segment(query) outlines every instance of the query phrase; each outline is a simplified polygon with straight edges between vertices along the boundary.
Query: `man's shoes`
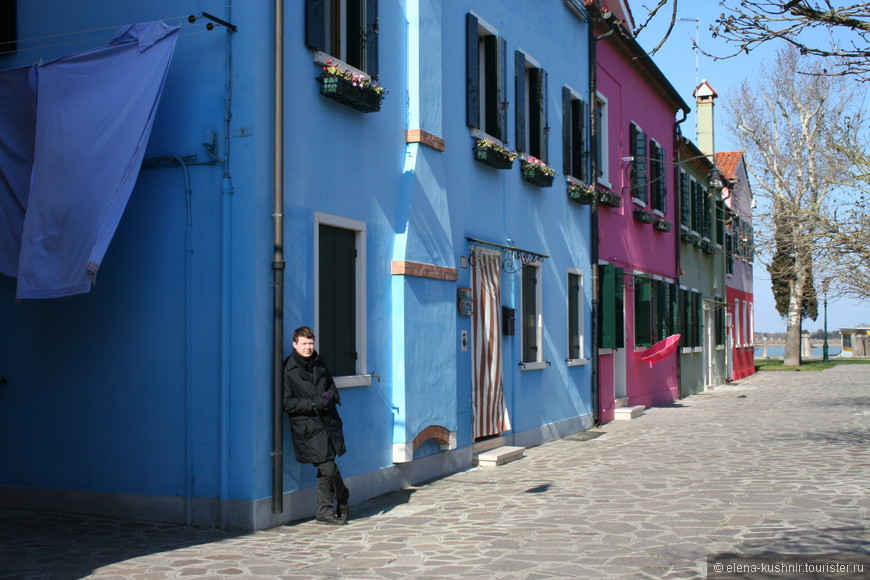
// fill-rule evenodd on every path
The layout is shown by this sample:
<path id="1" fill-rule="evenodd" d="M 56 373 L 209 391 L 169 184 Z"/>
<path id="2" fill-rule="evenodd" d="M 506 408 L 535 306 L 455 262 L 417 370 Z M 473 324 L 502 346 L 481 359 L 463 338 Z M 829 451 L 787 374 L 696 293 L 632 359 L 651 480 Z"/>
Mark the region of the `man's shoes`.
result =
<path id="1" fill-rule="evenodd" d="M 339 520 L 343 523 L 346 524 L 348 520 L 349 513 L 349 509 L 347 504 L 338 504 L 338 511 L 336 515 Z"/>
<path id="2" fill-rule="evenodd" d="M 337 526 L 346 525 L 347 521 L 342 519 L 333 514 L 327 514 L 323 515 L 316 515 L 316 523 L 324 525 L 333 525 Z"/>
<path id="3" fill-rule="evenodd" d="M 343 523 L 347 523 L 349 514 L 348 507 L 350 493 L 347 489 L 344 496 L 339 502 L 337 508 L 337 516 Z"/>

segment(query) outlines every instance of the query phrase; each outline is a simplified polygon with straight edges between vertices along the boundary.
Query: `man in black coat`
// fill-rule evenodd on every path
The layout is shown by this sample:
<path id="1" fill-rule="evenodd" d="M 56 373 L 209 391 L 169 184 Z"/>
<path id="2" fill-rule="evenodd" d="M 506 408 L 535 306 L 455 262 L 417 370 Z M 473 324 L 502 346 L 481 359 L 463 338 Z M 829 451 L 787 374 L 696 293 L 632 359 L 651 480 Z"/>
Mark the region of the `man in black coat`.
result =
<path id="1" fill-rule="evenodd" d="M 303 326 L 293 332 L 293 352 L 285 361 L 283 376 L 283 408 L 290 418 L 292 437 L 296 458 L 301 463 L 310 463 L 317 467 L 317 522 L 330 525 L 342 525 L 347 523 L 349 491 L 345 485 L 334 459 L 346 452 L 341 419 L 337 411 L 340 402 L 338 390 L 324 362 L 314 348 L 314 334 L 310 328 Z"/>

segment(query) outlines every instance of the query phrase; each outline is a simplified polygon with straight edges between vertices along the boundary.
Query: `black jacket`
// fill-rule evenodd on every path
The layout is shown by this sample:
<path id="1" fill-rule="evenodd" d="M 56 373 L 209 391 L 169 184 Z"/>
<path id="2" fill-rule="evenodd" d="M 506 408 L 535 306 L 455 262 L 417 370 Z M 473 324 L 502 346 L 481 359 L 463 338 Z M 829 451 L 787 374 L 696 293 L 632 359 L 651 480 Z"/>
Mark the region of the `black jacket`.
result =
<path id="1" fill-rule="evenodd" d="M 292 438 L 297 461 L 304 463 L 320 463 L 332 459 L 345 453 L 345 443 L 342 429 L 343 424 L 336 408 L 340 403 L 338 390 L 325 364 L 316 351 L 307 360 L 294 351 L 285 361 L 283 376 L 283 408 L 290 418 Z M 324 393 L 330 393 L 331 400 L 324 400 Z"/>

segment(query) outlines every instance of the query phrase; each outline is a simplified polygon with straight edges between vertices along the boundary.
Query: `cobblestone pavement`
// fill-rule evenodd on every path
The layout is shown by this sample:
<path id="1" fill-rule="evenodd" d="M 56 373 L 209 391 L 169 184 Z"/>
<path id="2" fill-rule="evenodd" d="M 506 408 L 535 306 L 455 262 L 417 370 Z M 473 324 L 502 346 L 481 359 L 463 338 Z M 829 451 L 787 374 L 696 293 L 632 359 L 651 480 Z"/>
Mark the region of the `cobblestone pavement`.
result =
<path id="1" fill-rule="evenodd" d="M 497 468 L 477 468 L 354 505 L 349 526 L 327 527 L 308 521 L 248 534 L 147 523 L 9 511 L 0 513 L 0 578 L 70 578 L 133 579 L 254 577 L 259 578 L 696 578 L 705 576 L 707 554 L 722 552 L 749 554 L 869 554 L 870 546 L 870 366 L 842 365 L 823 372 L 783 373 L 767 372 L 655 409 L 632 421 L 618 422 L 526 451 L 525 458 Z"/>

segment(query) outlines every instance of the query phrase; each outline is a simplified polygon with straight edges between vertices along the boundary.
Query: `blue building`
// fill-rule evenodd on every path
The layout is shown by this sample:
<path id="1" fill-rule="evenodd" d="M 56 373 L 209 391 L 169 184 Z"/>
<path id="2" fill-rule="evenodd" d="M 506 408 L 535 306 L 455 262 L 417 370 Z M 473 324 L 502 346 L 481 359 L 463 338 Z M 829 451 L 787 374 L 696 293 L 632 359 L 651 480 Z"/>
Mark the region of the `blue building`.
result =
<path id="1" fill-rule="evenodd" d="M 295 463 L 286 420 L 274 402 L 280 395 L 280 368 L 295 326 L 310 325 L 341 389 L 348 453 L 339 460 L 355 501 L 470 467 L 479 451 L 501 446 L 523 448 L 563 437 L 592 426 L 592 215 L 581 193 L 589 182 L 589 28 L 581 1 L 546 0 L 533 4 L 511 1 L 349 0 L 266 3 L 193 0 L 134 3 L 94 0 L 86 13 L 58 0 L 46 0 L 37 7 L 24 2 L 0 4 L 16 24 L 0 57 L 0 72 L 103 46 L 121 24 L 156 21 L 181 27 L 138 180 L 89 293 L 16 303 L 16 278 L 0 276 L 0 434 L 7 443 L 0 452 L 0 505 L 257 530 L 311 515 L 314 508 L 314 468 Z"/>

